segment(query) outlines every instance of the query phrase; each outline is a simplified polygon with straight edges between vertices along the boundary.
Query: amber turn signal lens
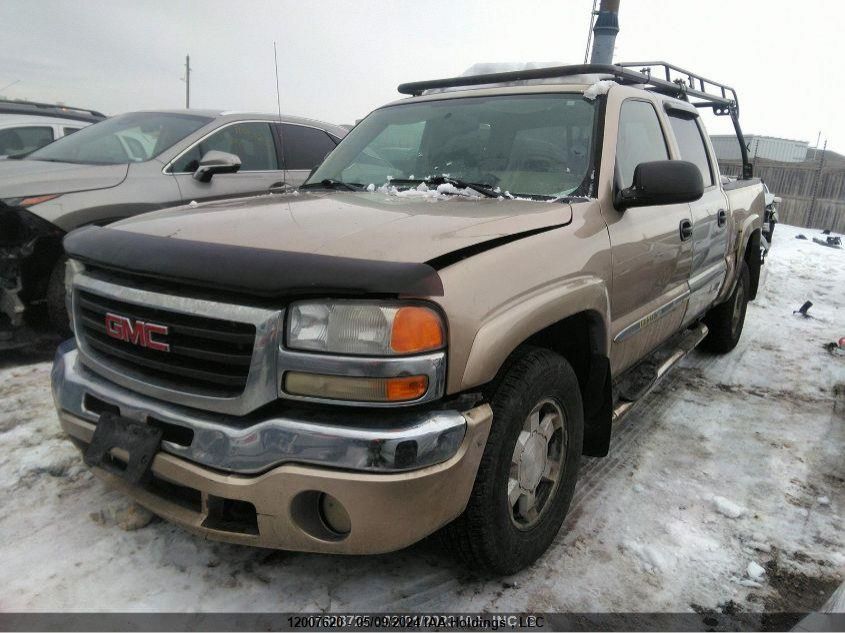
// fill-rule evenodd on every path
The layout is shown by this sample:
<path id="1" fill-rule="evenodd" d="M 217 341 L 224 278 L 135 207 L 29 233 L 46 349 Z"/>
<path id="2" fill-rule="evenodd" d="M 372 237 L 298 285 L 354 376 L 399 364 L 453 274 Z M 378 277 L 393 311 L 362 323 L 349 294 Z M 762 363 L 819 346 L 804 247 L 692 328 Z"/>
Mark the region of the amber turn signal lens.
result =
<path id="1" fill-rule="evenodd" d="M 424 396 L 428 388 L 428 379 L 425 375 L 388 378 L 377 378 L 321 375 L 302 372 L 286 372 L 284 376 L 284 390 L 289 394 L 329 399 L 366 402 L 400 402 L 416 400 Z"/>
<path id="2" fill-rule="evenodd" d="M 428 385 L 428 380 L 426 376 L 410 376 L 412 377 L 391 378 L 386 380 L 386 389 L 387 401 L 396 402 L 415 400 L 421 397 L 426 393 Z"/>
<path id="3" fill-rule="evenodd" d="M 417 353 L 441 348 L 444 344 L 444 330 L 441 318 L 435 311 L 429 308 L 417 306 L 407 306 L 399 309 L 394 317 L 391 336 L 391 349 L 398 354 Z"/>

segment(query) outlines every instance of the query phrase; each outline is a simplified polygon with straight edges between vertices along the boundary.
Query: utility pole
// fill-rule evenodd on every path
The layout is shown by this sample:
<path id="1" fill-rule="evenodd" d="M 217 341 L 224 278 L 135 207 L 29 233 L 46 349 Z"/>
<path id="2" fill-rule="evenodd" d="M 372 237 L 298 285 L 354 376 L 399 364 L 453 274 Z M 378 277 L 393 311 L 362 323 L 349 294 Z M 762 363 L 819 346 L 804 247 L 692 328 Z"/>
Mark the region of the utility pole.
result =
<path id="1" fill-rule="evenodd" d="M 619 31 L 618 15 L 620 0 L 601 0 L 599 9 L 593 29 L 593 46 L 590 64 L 612 64 L 616 36 Z"/>
<path id="2" fill-rule="evenodd" d="M 822 183 L 823 169 L 825 160 L 827 141 L 826 139 L 823 146 L 822 153 L 814 184 L 810 206 L 807 217 L 807 224 L 808 228 L 814 228 L 813 226 L 814 213 L 819 191 Z"/>
<path id="3" fill-rule="evenodd" d="M 185 105 L 186 109 L 190 109 L 190 74 L 191 70 L 190 63 L 190 56 L 186 54 L 185 71 L 186 94 L 185 101 Z"/>

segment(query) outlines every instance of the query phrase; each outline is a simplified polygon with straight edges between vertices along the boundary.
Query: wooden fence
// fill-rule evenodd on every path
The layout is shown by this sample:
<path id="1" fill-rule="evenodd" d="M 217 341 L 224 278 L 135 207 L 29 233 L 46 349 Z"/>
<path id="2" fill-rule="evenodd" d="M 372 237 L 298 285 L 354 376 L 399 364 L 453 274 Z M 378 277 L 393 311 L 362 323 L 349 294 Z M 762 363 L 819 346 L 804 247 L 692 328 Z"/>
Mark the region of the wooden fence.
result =
<path id="1" fill-rule="evenodd" d="M 755 176 L 762 178 L 772 193 L 781 197 L 782 201 L 778 208 L 779 222 L 802 227 L 820 229 L 830 229 L 838 233 L 845 233 L 845 165 L 833 155 L 821 173 L 821 179 L 815 204 L 811 214 L 811 204 L 816 181 L 819 176 L 819 162 L 786 163 L 760 159 L 754 160 L 754 170 Z M 735 177 L 741 173 L 741 163 L 736 161 L 720 160 L 719 165 L 723 175 Z"/>

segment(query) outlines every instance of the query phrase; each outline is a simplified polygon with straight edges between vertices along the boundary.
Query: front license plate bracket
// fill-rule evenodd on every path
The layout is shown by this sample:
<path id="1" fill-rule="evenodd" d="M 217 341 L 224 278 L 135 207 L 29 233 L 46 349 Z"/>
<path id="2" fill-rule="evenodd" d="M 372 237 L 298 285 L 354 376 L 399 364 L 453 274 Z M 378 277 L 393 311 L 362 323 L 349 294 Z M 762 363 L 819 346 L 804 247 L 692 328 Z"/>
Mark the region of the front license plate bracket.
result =
<path id="1" fill-rule="evenodd" d="M 145 483 L 151 476 L 151 468 L 154 456 L 158 452 L 162 436 L 162 430 L 136 421 L 109 413 L 103 413 L 100 417 L 91 442 L 84 453 L 84 462 L 89 466 L 103 469 L 133 484 Z M 110 451 L 115 449 L 120 449 L 129 454 L 124 468 L 122 461 L 115 460 Z"/>

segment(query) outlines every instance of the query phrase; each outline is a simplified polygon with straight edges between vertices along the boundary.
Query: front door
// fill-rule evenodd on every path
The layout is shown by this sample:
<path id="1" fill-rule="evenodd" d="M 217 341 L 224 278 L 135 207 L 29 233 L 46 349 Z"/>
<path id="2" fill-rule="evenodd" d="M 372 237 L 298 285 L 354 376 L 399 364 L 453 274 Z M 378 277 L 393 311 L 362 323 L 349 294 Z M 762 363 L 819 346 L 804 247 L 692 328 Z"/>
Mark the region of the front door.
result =
<path id="1" fill-rule="evenodd" d="M 279 154 L 270 122 L 241 122 L 225 126 L 199 142 L 175 160 L 171 169 L 179 187 L 183 203 L 269 193 L 272 190 L 281 190 L 284 180 L 284 174 L 280 165 Z M 241 161 L 241 170 L 232 174 L 216 174 L 208 183 L 194 180 L 193 175 L 203 155 L 210 150 L 217 150 L 236 155 Z"/>
<path id="2" fill-rule="evenodd" d="M 611 243 L 612 269 L 611 293 L 612 327 L 611 366 L 614 374 L 618 374 L 653 349 L 679 329 L 685 310 L 692 253 L 692 241 L 681 226 L 691 225 L 690 206 L 685 203 L 631 208 L 621 212 L 611 208 L 604 211 Z M 629 98 L 621 105 L 616 153 L 616 187 L 626 188 L 632 185 L 634 170 L 638 163 L 670 159 L 665 135 L 655 107 L 650 101 Z"/>

